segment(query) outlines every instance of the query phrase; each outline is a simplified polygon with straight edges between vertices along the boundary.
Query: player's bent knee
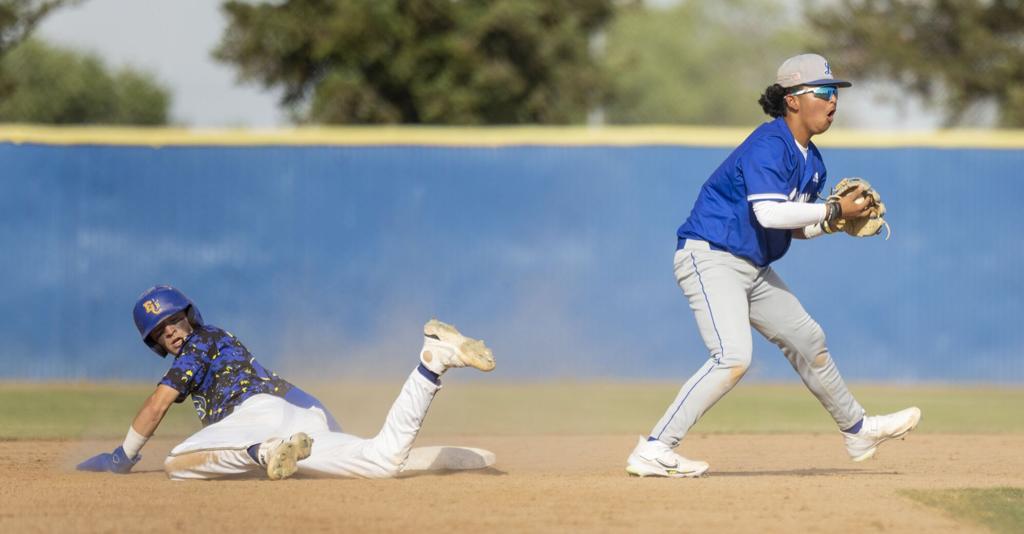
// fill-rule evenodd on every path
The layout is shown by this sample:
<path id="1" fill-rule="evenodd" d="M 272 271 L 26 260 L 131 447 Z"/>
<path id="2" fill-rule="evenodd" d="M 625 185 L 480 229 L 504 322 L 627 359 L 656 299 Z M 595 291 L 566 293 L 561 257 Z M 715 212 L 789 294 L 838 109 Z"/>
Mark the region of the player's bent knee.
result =
<path id="1" fill-rule="evenodd" d="M 719 365 L 729 368 L 740 370 L 740 374 L 745 373 L 750 366 L 752 361 L 752 353 L 743 351 L 745 352 L 726 352 L 719 360 Z"/>
<path id="2" fill-rule="evenodd" d="M 741 380 L 744 375 L 746 374 L 750 367 L 752 359 L 750 353 L 727 353 L 727 355 L 719 360 L 719 365 L 729 371 L 729 380 L 725 387 L 729 389 Z"/>
<path id="3" fill-rule="evenodd" d="M 811 321 L 808 336 L 808 340 L 811 345 L 815 347 L 819 347 L 823 349 L 826 345 L 826 337 L 824 331 L 818 323 Z"/>
<path id="4" fill-rule="evenodd" d="M 392 456 L 381 458 L 383 459 L 378 464 L 382 472 L 382 478 L 389 478 L 397 476 L 403 469 L 407 456 L 400 458 Z"/>
<path id="5" fill-rule="evenodd" d="M 749 369 L 751 362 L 748 360 L 740 364 L 735 365 L 730 368 L 730 380 L 732 384 L 739 382 L 747 372 Z"/>
<path id="6" fill-rule="evenodd" d="M 809 320 L 806 324 L 793 333 L 792 337 L 783 341 L 779 346 L 785 349 L 787 344 L 798 352 L 807 355 L 816 355 L 826 350 L 826 338 L 823 330 L 814 320 Z"/>
<path id="7" fill-rule="evenodd" d="M 195 459 L 190 457 L 191 455 L 187 454 L 182 456 L 169 456 L 165 458 L 163 466 L 164 471 L 168 478 L 172 480 L 180 480 L 190 478 L 187 467 L 194 467 Z"/>
<path id="8" fill-rule="evenodd" d="M 392 478 L 397 476 L 401 472 L 402 468 L 402 464 L 389 464 L 382 467 L 382 478 Z"/>
<path id="9" fill-rule="evenodd" d="M 404 466 L 406 457 L 400 457 L 394 454 L 387 452 L 381 451 L 376 446 L 365 451 L 364 457 L 366 461 L 365 465 L 366 469 L 362 476 L 366 478 L 392 478 L 398 475 Z"/>
<path id="10" fill-rule="evenodd" d="M 223 474 L 217 468 L 218 460 L 216 451 L 198 451 L 177 455 L 169 455 L 164 462 L 164 470 L 169 479 L 175 480 L 202 479 L 215 478 Z"/>
<path id="11" fill-rule="evenodd" d="M 401 472 L 403 465 L 382 461 L 372 462 L 372 466 L 365 467 L 356 475 L 361 478 L 372 479 L 381 479 L 394 478 Z"/>
<path id="12" fill-rule="evenodd" d="M 812 367 L 817 368 L 823 368 L 829 366 L 832 362 L 830 354 L 827 350 L 823 350 L 815 356 L 811 363 Z"/>

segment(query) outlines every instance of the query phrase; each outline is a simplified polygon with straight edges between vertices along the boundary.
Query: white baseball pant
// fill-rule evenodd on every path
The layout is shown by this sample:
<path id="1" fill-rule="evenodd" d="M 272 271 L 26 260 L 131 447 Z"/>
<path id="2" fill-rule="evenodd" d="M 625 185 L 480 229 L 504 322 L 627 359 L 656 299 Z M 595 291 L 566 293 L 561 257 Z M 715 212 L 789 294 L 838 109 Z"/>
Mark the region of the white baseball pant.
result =
<path id="1" fill-rule="evenodd" d="M 318 407 L 302 408 L 276 396 L 265 394 L 256 395 L 246 400 L 224 419 L 197 432 L 175 447 L 165 461 L 165 470 L 170 479 L 212 479 L 265 469 L 255 462 L 246 451 L 248 447 L 274 437 L 287 438 L 296 432 L 306 432 L 313 440 L 311 456 L 298 462 L 298 474 L 331 477 L 380 478 L 392 477 L 400 472 L 423 422 L 433 398 L 440 387 L 414 370 L 406 381 L 388 414 L 381 430 L 375 437 L 368 439 L 329 430 L 327 415 Z"/>
<path id="2" fill-rule="evenodd" d="M 724 251 L 712 250 L 707 242 L 689 239 L 674 255 L 675 276 L 694 313 L 700 334 L 711 357 L 683 386 L 650 435 L 674 448 L 702 415 L 738 383 L 749 367 L 752 356 L 751 326 L 780 348 L 807 387 L 829 413 L 841 429 L 849 428 L 862 418 L 864 411 L 848 389 L 828 351 L 823 330 L 809 315 L 775 271 L 769 267 L 760 268 L 748 261 Z"/>

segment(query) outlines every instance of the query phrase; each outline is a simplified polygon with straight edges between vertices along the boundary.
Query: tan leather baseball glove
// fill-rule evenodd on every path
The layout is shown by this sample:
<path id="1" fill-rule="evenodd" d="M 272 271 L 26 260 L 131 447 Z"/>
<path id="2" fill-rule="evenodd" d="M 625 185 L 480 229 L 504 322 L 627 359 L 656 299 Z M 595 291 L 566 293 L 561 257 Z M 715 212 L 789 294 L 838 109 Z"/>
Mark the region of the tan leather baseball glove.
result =
<path id="1" fill-rule="evenodd" d="M 884 226 L 886 230 L 886 241 L 891 236 L 891 230 L 888 224 L 884 219 L 886 208 L 879 193 L 871 187 L 870 183 L 860 178 L 843 178 L 833 188 L 827 200 L 838 201 L 855 192 L 859 186 L 863 186 L 860 197 L 853 202 L 860 204 L 867 201 L 871 206 L 865 211 L 865 215 L 857 218 L 847 219 L 840 218 L 834 225 L 836 231 L 841 230 L 854 237 L 865 237 L 878 235 Z"/>

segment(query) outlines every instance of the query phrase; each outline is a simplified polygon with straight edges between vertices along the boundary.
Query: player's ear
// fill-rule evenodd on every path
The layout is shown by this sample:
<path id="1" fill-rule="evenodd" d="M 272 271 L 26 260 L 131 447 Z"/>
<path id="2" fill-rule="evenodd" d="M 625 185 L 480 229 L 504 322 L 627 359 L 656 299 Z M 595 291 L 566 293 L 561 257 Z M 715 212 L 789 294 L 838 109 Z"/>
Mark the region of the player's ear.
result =
<path id="1" fill-rule="evenodd" d="M 799 112 L 800 106 L 800 101 L 798 97 L 794 95 L 788 94 L 784 98 L 785 105 L 786 105 L 789 112 Z"/>

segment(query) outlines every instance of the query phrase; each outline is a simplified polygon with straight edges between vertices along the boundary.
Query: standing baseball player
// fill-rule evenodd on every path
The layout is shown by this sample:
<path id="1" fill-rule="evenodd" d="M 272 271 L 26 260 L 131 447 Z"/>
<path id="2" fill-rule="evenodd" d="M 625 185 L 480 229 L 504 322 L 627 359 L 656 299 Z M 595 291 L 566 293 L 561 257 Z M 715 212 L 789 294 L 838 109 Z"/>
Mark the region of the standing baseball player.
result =
<path id="1" fill-rule="evenodd" d="M 673 267 L 679 285 L 688 300 L 710 358 L 683 386 L 649 436 L 641 439 L 627 460 L 627 472 L 634 476 L 697 477 L 710 468 L 706 462 L 689 460 L 673 451 L 703 414 L 738 383 L 752 362 L 752 327 L 780 348 L 806 385 L 836 422 L 845 440 L 847 452 L 855 462 L 871 458 L 881 442 L 902 436 L 917 425 L 922 414 L 916 406 L 889 415 L 869 416 L 847 388 L 829 352 L 823 332 L 770 265 L 785 254 L 793 239 L 812 239 L 838 230 L 848 223 L 857 227 L 871 211 L 873 192 L 858 186 L 823 203 L 815 203 L 825 184 L 827 173 L 822 157 L 811 138 L 828 130 L 836 112 L 839 90 L 852 84 L 834 78 L 826 59 L 818 55 L 806 54 L 789 58 L 778 68 L 776 81 L 760 98 L 761 107 L 773 120 L 758 127 L 704 183 L 688 219 L 677 229 L 678 244 Z"/>
<path id="2" fill-rule="evenodd" d="M 170 479 L 211 479 L 264 469 L 270 479 L 282 479 L 297 473 L 320 476 L 375 478 L 393 477 L 401 471 L 435 394 L 440 388 L 440 375 L 450 368 L 467 366 L 490 372 L 496 365 L 491 352 L 482 341 L 464 337 L 454 327 L 433 319 L 426 324 L 419 366 L 409 375 L 379 434 L 368 440 L 345 433 L 320 401 L 260 365 L 239 340 L 228 332 L 204 322 L 198 308 L 184 294 L 171 286 L 157 286 L 146 291 L 134 306 L 134 320 L 144 343 L 160 356 L 174 355 L 172 366 L 136 415 L 121 446 L 112 453 L 99 454 L 78 465 L 78 470 L 128 473 L 140 458 L 139 452 L 159 425 L 169 407 L 190 396 L 203 428 L 175 447 L 163 464 Z"/>

